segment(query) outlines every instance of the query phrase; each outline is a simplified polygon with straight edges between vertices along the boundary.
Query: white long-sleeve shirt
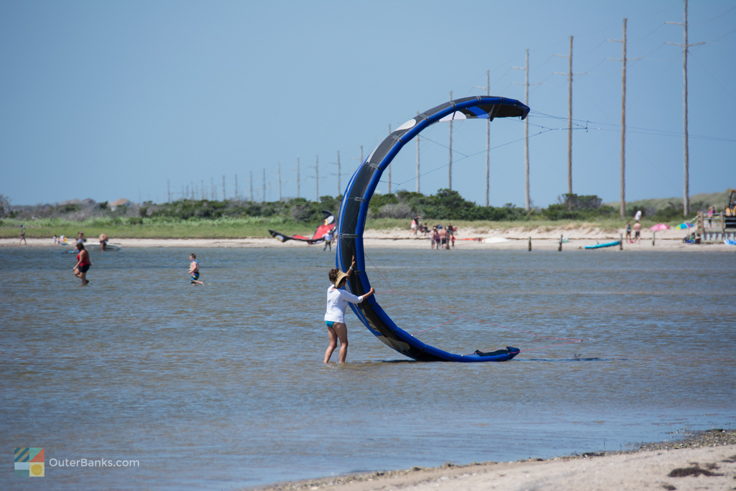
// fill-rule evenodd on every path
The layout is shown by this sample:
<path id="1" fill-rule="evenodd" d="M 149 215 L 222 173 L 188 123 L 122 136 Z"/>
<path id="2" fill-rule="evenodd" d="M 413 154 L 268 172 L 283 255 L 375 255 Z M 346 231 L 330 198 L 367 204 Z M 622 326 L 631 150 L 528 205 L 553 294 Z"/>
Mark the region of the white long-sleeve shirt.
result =
<path id="1" fill-rule="evenodd" d="M 327 321 L 344 323 L 344 316 L 348 303 L 352 303 L 356 304 L 362 302 L 365 296 L 357 296 L 343 289 L 338 289 L 331 285 L 327 290 L 327 305 L 324 320 Z"/>

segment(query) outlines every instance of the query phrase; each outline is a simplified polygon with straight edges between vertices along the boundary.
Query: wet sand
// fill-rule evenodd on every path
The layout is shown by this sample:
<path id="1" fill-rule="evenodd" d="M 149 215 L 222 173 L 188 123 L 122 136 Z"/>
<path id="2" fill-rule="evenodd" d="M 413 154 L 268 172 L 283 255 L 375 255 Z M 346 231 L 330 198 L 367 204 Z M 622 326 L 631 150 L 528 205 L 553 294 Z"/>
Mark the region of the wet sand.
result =
<path id="1" fill-rule="evenodd" d="M 405 490 L 419 491 L 440 490 L 454 491 L 491 490 L 565 490 L 569 491 L 620 490 L 720 490 L 733 489 L 736 485 L 736 431 L 710 430 L 681 441 L 645 445 L 637 451 L 597 453 L 543 460 L 539 459 L 513 462 L 491 462 L 457 466 L 450 464 L 435 468 L 416 468 L 406 470 L 363 473 L 278 484 L 255 489 L 275 491 L 329 490 L 352 491 Z"/>

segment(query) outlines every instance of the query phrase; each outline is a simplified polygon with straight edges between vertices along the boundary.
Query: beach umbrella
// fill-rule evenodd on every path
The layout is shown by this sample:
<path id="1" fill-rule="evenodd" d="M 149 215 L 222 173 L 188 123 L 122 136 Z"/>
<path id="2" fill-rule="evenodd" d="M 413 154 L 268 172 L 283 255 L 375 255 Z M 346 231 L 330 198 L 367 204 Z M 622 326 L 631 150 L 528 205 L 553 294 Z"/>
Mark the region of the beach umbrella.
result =
<path id="1" fill-rule="evenodd" d="M 650 230 L 655 232 L 658 231 L 666 230 L 670 228 L 669 225 L 664 224 L 660 223 L 661 224 L 652 225 L 654 226 L 650 227 Z"/>

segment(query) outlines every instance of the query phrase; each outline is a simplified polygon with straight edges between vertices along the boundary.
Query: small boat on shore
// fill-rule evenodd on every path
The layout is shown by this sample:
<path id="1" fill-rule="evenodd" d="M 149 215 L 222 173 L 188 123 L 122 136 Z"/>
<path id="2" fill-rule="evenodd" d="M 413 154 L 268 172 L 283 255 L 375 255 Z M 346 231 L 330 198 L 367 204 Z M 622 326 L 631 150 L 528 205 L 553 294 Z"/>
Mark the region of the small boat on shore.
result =
<path id="1" fill-rule="evenodd" d="M 584 246 L 584 249 L 596 249 L 610 247 L 615 246 L 619 246 L 621 243 L 620 239 L 616 241 L 614 241 L 600 244 L 590 245 Z"/>

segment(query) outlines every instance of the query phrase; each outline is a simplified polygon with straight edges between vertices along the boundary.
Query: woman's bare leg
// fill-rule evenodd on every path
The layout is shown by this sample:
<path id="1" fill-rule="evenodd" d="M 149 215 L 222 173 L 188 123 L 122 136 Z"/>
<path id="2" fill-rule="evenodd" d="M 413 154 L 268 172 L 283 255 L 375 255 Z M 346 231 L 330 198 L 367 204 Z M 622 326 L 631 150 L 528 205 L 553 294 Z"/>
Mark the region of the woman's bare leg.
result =
<path id="1" fill-rule="evenodd" d="M 345 363 L 348 349 L 348 339 L 347 328 L 346 324 L 342 323 L 335 323 L 333 327 L 338 338 L 340 342 L 339 357 L 338 359 L 339 363 Z"/>
<path id="2" fill-rule="evenodd" d="M 327 329 L 328 329 L 329 343 L 326 349 L 324 356 L 324 360 L 323 360 L 325 364 L 329 363 L 331 357 L 336 347 L 337 343 L 337 335 L 333 327 L 328 326 Z"/>

